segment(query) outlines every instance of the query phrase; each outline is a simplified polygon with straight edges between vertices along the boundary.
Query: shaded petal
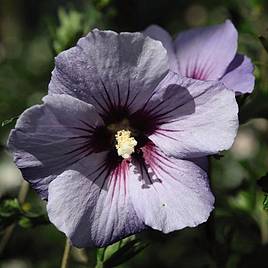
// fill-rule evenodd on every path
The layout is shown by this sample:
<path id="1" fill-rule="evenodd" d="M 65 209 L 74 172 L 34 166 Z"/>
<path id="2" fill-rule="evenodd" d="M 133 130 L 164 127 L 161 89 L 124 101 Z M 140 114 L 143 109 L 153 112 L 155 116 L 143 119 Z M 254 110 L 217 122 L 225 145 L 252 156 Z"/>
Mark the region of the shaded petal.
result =
<path id="1" fill-rule="evenodd" d="M 254 71 L 254 67 L 250 59 L 244 55 L 238 54 L 237 54 L 234 59 L 228 67 L 226 72 L 222 78 L 221 79 L 221 80 L 225 85 L 228 88 L 233 90 L 239 94 L 251 93 L 253 91 L 255 82 L 255 78 L 253 73 Z"/>
<path id="2" fill-rule="evenodd" d="M 40 194 L 42 198 L 47 198 L 47 188 L 49 183 L 59 174 L 65 169 L 77 161 L 90 153 L 90 138 L 95 127 L 102 124 L 102 120 L 96 112 L 93 106 L 67 95 L 50 95 L 43 98 L 44 104 L 34 106 L 23 113 L 18 120 L 16 126 L 11 132 L 8 143 L 9 148 L 13 154 L 14 160 L 16 164 L 24 176 Z"/>
<path id="3" fill-rule="evenodd" d="M 110 108 L 116 106 L 125 106 L 129 108 L 136 109 L 143 104 L 145 99 L 149 96 L 157 85 L 167 73 L 168 69 L 168 62 L 166 51 L 160 42 L 144 36 L 142 33 L 122 33 L 118 34 L 111 31 L 100 31 L 95 29 L 85 37 L 80 39 L 76 46 L 59 54 L 56 58 L 56 66 L 52 74 L 52 78 L 49 87 L 49 93 L 69 94 L 86 102 L 94 104 L 100 113 L 109 113 Z"/>
<path id="4" fill-rule="evenodd" d="M 193 158 L 188 160 L 194 163 L 204 170 L 204 171 L 209 172 L 209 161 L 208 157 L 203 157 L 199 158 Z"/>
<path id="5" fill-rule="evenodd" d="M 148 136 L 159 148 L 168 155 L 180 158 L 194 158 L 214 154 L 231 147 L 237 132 L 238 124 L 238 109 L 234 92 L 225 88 L 222 83 L 214 81 L 203 81 L 182 77 L 173 73 L 169 73 L 165 80 L 159 85 L 157 92 L 146 107 L 146 113 L 151 113 L 158 126 L 154 133 Z"/>
<path id="6" fill-rule="evenodd" d="M 131 200 L 139 218 L 143 220 L 145 224 L 155 229 L 162 231 L 166 233 L 186 227 L 193 227 L 207 220 L 213 208 L 214 198 L 210 190 L 206 172 L 193 163 L 194 162 L 167 157 L 154 146 L 146 146 L 143 150 L 143 155 L 145 163 L 141 161 L 132 166 L 129 180 L 131 185 Z M 139 179 L 136 178 L 139 173 Z"/>
<path id="7" fill-rule="evenodd" d="M 131 234 L 139 232 L 146 227 L 138 218 L 130 200 L 129 193 L 129 181 L 127 176 L 128 170 L 128 164 L 125 160 L 113 171 L 109 170 L 107 162 L 103 167 L 103 162 L 107 161 L 105 154 L 95 154 L 82 161 L 80 167 L 74 171 L 69 170 L 56 178 L 49 186 L 49 192 L 47 208 L 49 219 L 55 224 L 57 228 L 65 233 L 75 247 L 88 247 L 94 245 L 100 247 L 106 246 Z"/>
<path id="8" fill-rule="evenodd" d="M 178 63 L 178 69 L 179 73 L 185 76 L 201 80 L 217 80 L 221 78 L 225 72 L 225 71 L 235 56 L 237 48 L 238 33 L 230 20 L 226 20 L 225 23 L 217 25 L 206 27 L 192 29 L 178 34 L 177 38 L 175 40 L 175 46 Z"/>
<path id="9" fill-rule="evenodd" d="M 178 64 L 176 58 L 175 50 L 172 38 L 168 32 L 164 29 L 161 27 L 157 25 L 151 25 L 142 32 L 146 35 L 152 38 L 152 39 L 161 41 L 164 47 L 167 51 L 169 62 L 169 66 L 170 70 L 175 71 L 173 72 L 178 72 Z"/>

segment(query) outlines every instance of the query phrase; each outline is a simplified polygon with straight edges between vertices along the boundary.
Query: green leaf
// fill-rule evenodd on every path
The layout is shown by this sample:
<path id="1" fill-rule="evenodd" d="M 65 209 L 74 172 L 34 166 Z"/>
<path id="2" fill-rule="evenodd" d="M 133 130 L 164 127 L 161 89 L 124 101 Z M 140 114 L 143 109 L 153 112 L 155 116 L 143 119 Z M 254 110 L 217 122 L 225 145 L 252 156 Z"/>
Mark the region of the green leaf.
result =
<path id="1" fill-rule="evenodd" d="M 93 2 L 95 6 L 99 9 L 102 9 L 106 7 L 110 4 L 111 0 L 94 0 L 94 2 Z"/>
<path id="2" fill-rule="evenodd" d="M 9 217 L 13 215 L 21 212 L 21 209 L 19 203 L 17 199 L 7 199 L 0 203 L 0 216 L 3 217 Z"/>
<path id="3" fill-rule="evenodd" d="M 97 263 L 101 262 L 101 264 L 104 260 L 105 253 L 106 247 L 104 248 L 98 248 L 97 251 Z"/>
<path id="4" fill-rule="evenodd" d="M 11 124 L 11 123 L 19 118 L 19 116 L 16 116 L 9 119 L 5 120 L 1 123 L 2 128 L 3 127 L 7 125 L 10 124 Z"/>
<path id="5" fill-rule="evenodd" d="M 48 26 L 49 28 L 52 41 L 52 45 L 55 55 L 75 45 L 79 38 L 88 33 L 92 29 L 96 27 L 99 28 L 106 28 L 106 21 L 111 17 L 115 15 L 115 10 L 110 7 L 108 7 L 112 0 L 95 0 L 89 2 L 86 6 L 83 11 L 79 11 L 72 9 L 67 10 L 59 7 L 58 13 L 59 23 L 58 27 L 52 24 L 54 23 L 48 22 Z"/>
<path id="6" fill-rule="evenodd" d="M 95 268 L 106 268 L 115 267 L 121 264 L 122 264 L 132 258 L 144 249 L 148 244 L 139 240 L 135 238 L 135 235 L 133 235 L 104 248 L 101 248 L 97 249 L 97 262 Z"/>
<path id="7" fill-rule="evenodd" d="M 132 240 L 132 239 L 123 244 L 123 246 L 120 246 L 119 249 L 112 254 L 111 257 L 104 261 L 103 266 L 105 268 L 111 267 L 115 267 L 120 265 L 129 260 L 135 256 L 148 246 L 148 244 L 137 239 Z"/>
<path id="8" fill-rule="evenodd" d="M 268 173 L 265 174 L 267 175 L 262 176 L 257 182 L 258 185 L 265 194 L 264 197 L 263 204 L 263 208 L 266 210 L 268 210 Z"/>
<path id="9" fill-rule="evenodd" d="M 125 245 L 130 241 L 134 240 L 135 239 L 135 235 L 131 235 L 133 236 L 128 237 L 117 242 L 113 244 L 106 247 L 97 249 L 97 261 L 102 263 L 108 259 L 119 249 Z"/>
<path id="10" fill-rule="evenodd" d="M 36 215 L 32 216 L 26 215 L 28 216 L 23 216 L 19 219 L 18 224 L 23 228 L 31 228 L 35 227 L 39 225 L 45 225 L 50 223 L 46 215 Z"/>
<path id="11" fill-rule="evenodd" d="M 26 228 L 32 228 L 39 225 L 45 224 L 49 224 L 49 221 L 46 215 L 38 213 L 34 213 L 30 211 L 26 211 L 22 208 L 17 199 L 5 199 L 0 202 L 0 229 L 4 229 L 11 224 L 16 223 L 18 223 L 21 227 Z"/>
<path id="12" fill-rule="evenodd" d="M 263 204 L 263 208 L 266 210 L 268 210 L 268 194 L 265 194 Z"/>
<path id="13" fill-rule="evenodd" d="M 79 37 L 83 34 L 83 30 L 82 15 L 77 11 L 73 10 L 67 11 L 62 8 L 60 8 L 58 12 L 59 22 L 59 27 L 52 33 L 54 41 L 53 42 L 53 47 L 56 53 L 57 54 L 66 49 L 69 48 L 74 45 Z"/>
<path id="14" fill-rule="evenodd" d="M 4 199 L 0 204 L 0 229 L 4 229 L 5 228 L 14 222 L 18 220 L 21 214 L 21 209 L 19 203 L 17 199 Z"/>

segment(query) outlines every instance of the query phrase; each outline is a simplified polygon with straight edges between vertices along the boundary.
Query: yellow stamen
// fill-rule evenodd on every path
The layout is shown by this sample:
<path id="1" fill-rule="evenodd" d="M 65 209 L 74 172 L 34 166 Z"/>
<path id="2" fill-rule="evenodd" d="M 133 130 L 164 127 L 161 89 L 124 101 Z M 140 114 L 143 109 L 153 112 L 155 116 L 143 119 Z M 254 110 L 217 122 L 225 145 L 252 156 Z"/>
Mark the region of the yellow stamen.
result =
<path id="1" fill-rule="evenodd" d="M 116 147 L 118 155 L 123 157 L 124 159 L 128 159 L 133 152 L 135 151 L 134 148 L 137 144 L 137 142 L 134 137 L 131 137 L 131 132 L 128 130 L 119 130 L 121 131 L 117 131 L 117 133 L 115 136 L 117 142 Z"/>

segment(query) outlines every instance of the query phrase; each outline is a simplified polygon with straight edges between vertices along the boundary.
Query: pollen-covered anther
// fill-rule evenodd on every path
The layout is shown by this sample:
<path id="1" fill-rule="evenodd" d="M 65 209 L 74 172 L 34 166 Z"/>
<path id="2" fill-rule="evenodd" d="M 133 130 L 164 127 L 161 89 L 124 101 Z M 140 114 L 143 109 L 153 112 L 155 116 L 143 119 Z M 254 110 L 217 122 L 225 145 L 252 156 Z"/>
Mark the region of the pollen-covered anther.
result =
<path id="1" fill-rule="evenodd" d="M 135 146 L 137 145 L 137 142 L 134 137 L 131 137 L 131 132 L 128 130 L 120 130 L 119 132 L 118 130 L 115 136 L 117 142 L 116 147 L 118 155 L 123 157 L 124 159 L 128 159 L 135 150 Z"/>

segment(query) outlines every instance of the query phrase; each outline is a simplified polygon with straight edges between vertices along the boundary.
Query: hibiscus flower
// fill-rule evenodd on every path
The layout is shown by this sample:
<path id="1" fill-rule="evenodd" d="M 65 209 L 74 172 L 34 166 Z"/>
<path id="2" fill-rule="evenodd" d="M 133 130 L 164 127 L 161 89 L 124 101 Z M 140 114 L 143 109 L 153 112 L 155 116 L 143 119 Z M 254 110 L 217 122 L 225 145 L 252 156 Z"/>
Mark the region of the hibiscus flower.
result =
<path id="1" fill-rule="evenodd" d="M 253 92 L 255 79 L 253 73 L 254 67 L 250 60 L 247 56 L 237 53 L 238 33 L 234 26 L 230 20 L 226 20 L 223 24 L 196 28 L 179 33 L 174 40 L 164 29 L 156 25 L 152 25 L 147 28 L 144 33 L 154 39 L 161 41 L 168 53 L 170 69 L 186 77 L 201 80 L 218 80 L 224 83 L 227 88 L 233 90 L 238 94 L 236 95 Z"/>
<path id="2" fill-rule="evenodd" d="M 188 226 L 192 227 L 206 221 L 213 207 L 214 199 L 209 186 L 207 173 L 197 164 L 199 157 L 207 156 L 228 148 L 232 145 L 238 126 L 237 114 L 238 110 L 234 93 L 218 82 L 205 82 L 183 77 L 169 70 L 166 52 L 161 43 L 139 33 L 117 33 L 110 31 L 93 30 L 85 37 L 80 39 L 75 47 L 61 53 L 56 58 L 48 94 L 43 100 L 43 104 L 34 106 L 25 111 L 20 117 L 10 135 L 8 145 L 13 154 L 15 162 L 25 178 L 47 203 L 48 216 L 51 222 L 68 236 L 76 247 L 87 247 L 93 245 L 101 247 L 149 227 L 168 233 Z"/>

